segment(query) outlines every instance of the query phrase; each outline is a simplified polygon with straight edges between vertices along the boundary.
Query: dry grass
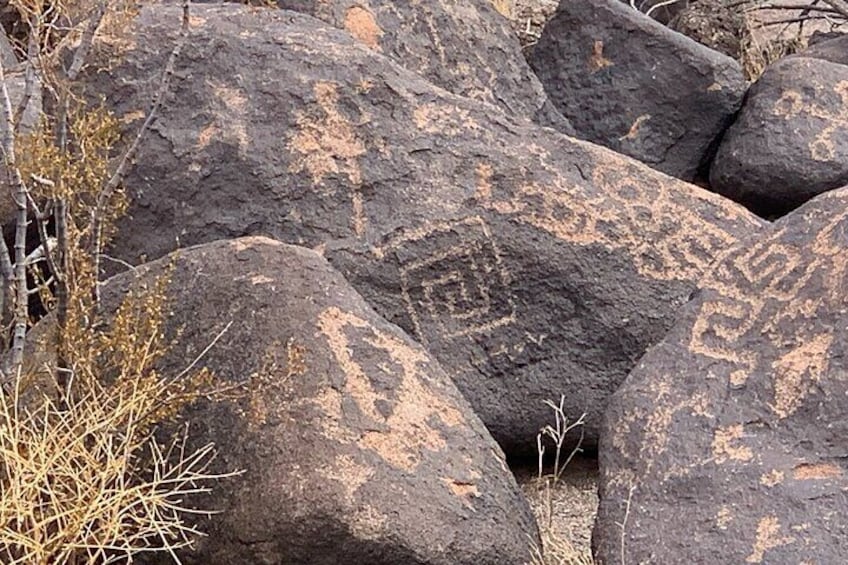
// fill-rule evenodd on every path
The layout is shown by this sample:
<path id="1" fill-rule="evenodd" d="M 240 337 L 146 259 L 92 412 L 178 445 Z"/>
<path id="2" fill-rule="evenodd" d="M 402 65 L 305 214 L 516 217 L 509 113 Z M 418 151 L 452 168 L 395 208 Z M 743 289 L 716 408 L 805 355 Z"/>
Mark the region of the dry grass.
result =
<path id="1" fill-rule="evenodd" d="M 140 552 L 168 552 L 178 562 L 173 551 L 192 544 L 200 532 L 183 522 L 184 515 L 198 511 L 183 504 L 187 495 L 207 491 L 210 484 L 221 477 L 207 471 L 213 456 L 211 444 L 189 454 L 184 451 L 184 438 L 179 438 L 168 446 L 161 446 L 146 430 L 142 415 L 159 401 L 156 391 L 135 388 L 126 397 L 114 397 L 111 391 L 67 398 L 57 402 L 46 399 L 34 410 L 26 406 L 19 392 L 0 404 L 0 441 L 2 496 L 0 502 L 0 559 L 7 564 L 31 565 L 127 562 Z"/>
<path id="2" fill-rule="evenodd" d="M 765 33 L 761 27 L 761 21 L 752 14 L 746 14 L 744 18 L 745 26 L 742 31 L 740 63 L 747 79 L 752 82 L 757 80 L 767 67 L 782 58 L 802 50 L 807 47 L 807 37 L 803 32 L 803 28 L 787 26 L 772 33 Z"/>
<path id="3" fill-rule="evenodd" d="M 77 325 L 64 329 L 75 346 L 66 358 L 74 380 L 67 386 L 58 386 L 52 369 L 17 377 L 13 393 L 0 397 L 0 562 L 27 565 L 128 562 L 138 552 L 168 552 L 177 563 L 176 550 L 192 544 L 201 533 L 184 522 L 185 515 L 199 512 L 185 505 L 186 495 L 206 492 L 213 481 L 229 475 L 217 475 L 207 471 L 214 454 L 211 444 L 192 452 L 185 451 L 185 435 L 179 435 L 165 447 L 152 435 L 158 423 L 170 418 L 194 400 L 216 393 L 211 375 L 204 369 L 164 378 L 153 367 L 167 350 L 162 334 L 167 310 L 165 295 L 168 277 L 160 277 L 153 286 L 129 293 L 110 324 L 103 331 Z"/>
<path id="4" fill-rule="evenodd" d="M 590 548 L 592 528 L 598 505 L 597 486 L 598 477 L 596 461 L 586 458 L 575 458 L 556 482 L 548 475 L 539 480 L 537 472 L 531 469 L 517 471 L 517 479 L 535 514 L 542 538 L 542 550 L 534 555 L 534 565 L 589 565 L 593 563 Z"/>
<path id="5" fill-rule="evenodd" d="M 563 410 L 564 396 L 558 404 L 546 400 L 546 404 L 554 412 L 554 423 L 542 428 L 537 437 L 538 462 L 535 476 L 531 475 L 529 470 L 517 473 L 517 478 L 533 509 L 540 531 L 542 547 L 534 547 L 533 565 L 591 565 L 593 561 L 590 548 L 591 530 L 598 504 L 596 464 L 591 460 L 580 457 L 585 414 L 576 420 L 569 420 Z M 546 474 L 546 463 L 551 465 Z M 575 446 L 568 450 L 564 449 L 571 445 Z"/>
<path id="6" fill-rule="evenodd" d="M 12 0 L 26 31 L 18 52 L 27 53 L 26 75 L 31 87 L 36 75 L 55 98 L 51 113 L 44 113 L 38 126 L 24 135 L 16 126 L 3 138 L 2 157 L 15 191 L 16 206 L 14 260 L 1 245 L 0 357 L 5 357 L 0 380 L 0 563 L 25 565 L 69 565 L 131 562 L 138 553 L 162 552 L 179 564 L 175 550 L 192 544 L 200 533 L 185 521 L 187 514 L 205 513 L 187 505 L 186 496 L 206 492 L 213 481 L 236 473 L 220 475 L 208 472 L 214 453 L 211 445 L 187 452 L 185 433 L 164 434 L 165 444 L 156 439 L 157 429 L 199 398 L 222 398 L 234 392 L 221 387 L 207 370 L 195 369 L 198 358 L 178 374 L 159 374 L 155 366 L 173 345 L 164 337 L 169 308 L 166 292 L 170 270 L 146 287 L 136 284 L 115 312 L 102 313 L 99 293 L 100 251 L 113 235 L 115 221 L 125 212 L 127 200 L 121 189 L 122 167 L 134 157 L 129 150 L 113 162 L 119 140 L 118 120 L 102 109 L 86 107 L 72 85 L 98 28 L 123 25 L 131 14 L 131 1 L 51 0 Z M 31 333 L 31 294 L 40 302 L 41 314 L 48 314 Z M 6 89 L 2 89 L 5 124 L 15 124 L 14 111 Z M 61 52 L 78 45 L 68 68 Z M 167 89 L 169 69 L 164 69 L 160 91 Z M 187 3 L 180 31 L 187 32 Z M 178 55 L 179 43 L 173 49 L 170 61 Z"/>

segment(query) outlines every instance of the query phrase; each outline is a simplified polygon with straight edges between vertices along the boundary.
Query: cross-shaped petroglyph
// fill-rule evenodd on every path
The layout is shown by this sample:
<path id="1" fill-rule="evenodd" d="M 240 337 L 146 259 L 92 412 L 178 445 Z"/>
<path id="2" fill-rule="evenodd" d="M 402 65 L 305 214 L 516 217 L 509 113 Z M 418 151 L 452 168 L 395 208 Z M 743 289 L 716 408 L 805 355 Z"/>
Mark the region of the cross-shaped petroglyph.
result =
<path id="1" fill-rule="evenodd" d="M 837 133 L 845 134 L 848 130 L 848 113 L 844 112 L 848 104 L 848 81 L 844 80 L 838 82 L 833 88 L 833 92 L 837 94 L 841 103 L 834 105 L 832 111 L 821 104 L 821 100 L 826 96 L 826 87 L 821 84 L 811 85 L 815 92 L 808 96 L 804 96 L 801 91 L 792 89 L 785 91 L 775 103 L 773 109 L 774 114 L 787 120 L 794 119 L 802 116 L 808 119 L 815 118 L 822 121 L 826 124 L 808 145 L 811 157 L 818 161 L 833 161 L 837 159 L 837 144 L 835 140 Z"/>
<path id="2" fill-rule="evenodd" d="M 316 188 L 322 186 L 325 178 L 331 175 L 346 175 L 351 185 L 352 227 L 355 234 L 360 237 L 364 236 L 367 223 L 362 194 L 360 190 L 362 183 L 362 172 L 358 159 L 366 153 L 365 143 L 356 135 L 356 125 L 339 109 L 339 84 L 327 82 L 317 82 L 313 88 L 317 104 L 296 113 L 296 127 L 288 142 L 288 149 L 296 155 L 292 160 L 288 171 L 294 173 L 307 172 Z M 367 116 L 363 115 L 360 120 L 367 120 Z"/>

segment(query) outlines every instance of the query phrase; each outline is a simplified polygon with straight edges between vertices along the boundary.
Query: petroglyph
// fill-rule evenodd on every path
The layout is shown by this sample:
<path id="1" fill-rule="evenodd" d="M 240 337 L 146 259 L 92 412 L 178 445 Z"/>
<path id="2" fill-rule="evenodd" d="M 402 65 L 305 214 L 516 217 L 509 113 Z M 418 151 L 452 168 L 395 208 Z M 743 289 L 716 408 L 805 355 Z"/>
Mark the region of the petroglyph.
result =
<path id="1" fill-rule="evenodd" d="M 594 40 L 592 48 L 592 52 L 587 62 L 590 73 L 593 74 L 607 67 L 613 66 L 613 62 L 605 57 L 603 53 L 604 48 L 604 44 L 602 40 Z"/>
<path id="2" fill-rule="evenodd" d="M 715 522 L 717 527 L 723 530 L 727 529 L 729 524 L 733 521 L 733 517 L 731 509 L 726 506 L 722 506 L 717 513 L 715 518 Z"/>
<path id="3" fill-rule="evenodd" d="M 720 251 L 735 243 L 736 238 L 713 223 L 704 221 L 691 211 L 691 202 L 681 202 L 677 195 L 682 188 L 675 181 L 661 177 L 648 184 L 638 181 L 640 173 L 633 164 L 623 158 L 595 164 L 590 180 L 598 190 L 590 194 L 587 187 L 576 184 L 566 184 L 555 176 L 552 185 L 543 186 L 535 182 L 522 182 L 513 192 L 502 195 L 493 182 L 494 169 L 490 164 L 478 165 L 476 197 L 483 207 L 514 218 L 543 230 L 564 241 L 579 245 L 599 244 L 610 249 L 623 251 L 632 257 L 635 267 L 641 275 L 658 280 L 695 280 L 706 270 Z"/>
<path id="4" fill-rule="evenodd" d="M 382 52 L 379 42 L 383 35 L 383 31 L 378 24 L 372 12 L 367 8 L 360 6 L 351 6 L 346 13 L 344 23 L 344 29 L 358 40 L 370 48 L 378 52 Z"/>
<path id="5" fill-rule="evenodd" d="M 476 482 L 482 477 L 479 472 L 472 470 L 469 474 L 469 478 L 464 480 L 458 480 L 454 478 L 444 477 L 440 479 L 453 495 L 461 499 L 464 505 L 471 508 L 473 499 L 481 497 L 481 495 Z"/>
<path id="6" fill-rule="evenodd" d="M 773 411 L 781 418 L 787 417 L 795 412 L 801 405 L 804 399 L 828 368 L 828 352 L 834 336 L 828 334 L 820 334 L 787 353 L 775 361 L 772 365 L 774 372 L 774 401 L 771 406 Z"/>
<path id="7" fill-rule="evenodd" d="M 753 451 L 748 447 L 741 445 L 741 441 L 744 437 L 744 430 L 743 425 L 739 424 L 715 430 L 712 445 L 712 449 L 713 457 L 716 463 L 720 464 L 730 460 L 737 461 L 750 461 L 753 457 Z"/>
<path id="8" fill-rule="evenodd" d="M 471 116 L 468 110 L 453 105 L 438 103 L 426 103 L 415 108 L 414 117 L 417 128 L 427 133 L 443 134 L 450 136 L 458 136 L 468 131 L 480 130 L 480 126 Z"/>
<path id="9" fill-rule="evenodd" d="M 767 473 L 762 474 L 760 478 L 760 483 L 766 486 L 771 487 L 777 486 L 779 484 L 783 483 L 785 475 L 781 470 L 774 469 Z"/>
<path id="10" fill-rule="evenodd" d="M 339 84 L 327 82 L 317 82 L 314 87 L 317 106 L 296 112 L 296 131 L 291 135 L 287 146 L 290 151 L 297 154 L 292 158 L 289 172 L 293 173 L 308 172 L 315 187 L 321 187 L 325 178 L 331 175 L 345 175 L 353 186 L 351 190 L 352 226 L 354 233 L 358 236 L 364 236 L 367 225 L 363 199 L 360 189 L 362 182 L 362 172 L 358 159 L 366 153 L 365 143 L 356 135 L 356 125 L 342 111 L 339 106 Z M 370 118 L 364 113 L 359 118 L 360 122 L 365 122 Z"/>
<path id="11" fill-rule="evenodd" d="M 619 137 L 619 141 L 629 140 L 633 140 L 638 138 L 642 125 L 653 117 L 649 114 L 642 114 L 636 118 L 626 134 Z"/>
<path id="12" fill-rule="evenodd" d="M 317 468 L 318 472 L 324 479 L 335 481 L 342 487 L 344 499 L 347 504 L 352 505 L 356 503 L 356 493 L 364 484 L 368 482 L 375 473 L 374 469 L 358 462 L 351 455 L 341 455 L 334 460 L 332 465 Z"/>
<path id="13" fill-rule="evenodd" d="M 464 417 L 440 391 L 433 388 L 432 379 L 427 373 L 432 368 L 424 350 L 415 348 L 397 337 L 374 328 L 368 322 L 352 314 L 331 306 L 320 314 L 317 326 L 345 376 L 342 386 L 327 386 L 313 402 L 324 414 L 322 429 L 325 436 L 335 441 L 357 444 L 361 449 L 372 451 L 391 466 L 412 473 L 428 451 L 440 451 L 446 448 L 446 440 L 437 425 L 448 427 L 465 425 Z M 359 358 L 368 359 L 373 374 L 368 374 L 358 362 Z M 396 382 L 388 390 L 374 383 Z"/>
<path id="14" fill-rule="evenodd" d="M 415 333 L 421 343 L 427 343 L 428 338 L 438 340 L 491 332 L 498 328 L 512 324 L 516 318 L 515 302 L 510 287 L 511 277 L 502 260 L 500 251 L 488 227 L 482 218 L 474 216 L 456 221 L 432 224 L 406 233 L 390 241 L 378 254 L 385 254 L 390 250 L 402 259 L 399 268 L 402 292 Z"/>
<path id="15" fill-rule="evenodd" d="M 761 519 L 758 524 L 756 533 L 756 537 L 751 554 L 746 559 L 746 563 L 762 563 L 766 552 L 775 548 L 792 543 L 796 540 L 793 537 L 780 535 L 781 527 L 777 517 L 773 516 L 768 516 Z"/>
<path id="16" fill-rule="evenodd" d="M 244 92 L 225 85 L 214 79 L 208 79 L 207 84 L 215 94 L 212 121 L 203 128 L 198 135 L 195 151 L 199 152 L 204 149 L 215 139 L 222 139 L 235 142 L 241 155 L 246 155 L 250 144 L 250 137 L 247 130 L 247 108 L 248 100 Z"/>
<path id="17" fill-rule="evenodd" d="M 848 211 L 834 216 L 818 233 L 809 246 L 799 246 L 785 229 L 781 229 L 749 246 L 735 251 L 707 275 L 702 285 L 704 289 L 712 291 L 710 300 L 704 302 L 694 323 L 689 342 L 690 350 L 699 355 L 726 362 L 729 366 L 728 378 L 732 387 L 742 386 L 753 372 L 764 363 L 769 364 L 765 374 L 773 375 L 774 400 L 770 405 L 777 416 L 784 418 L 794 413 L 828 368 L 828 353 L 833 338 L 830 334 L 814 333 L 811 324 L 801 322 L 815 319 L 819 310 L 836 307 L 842 298 L 848 265 L 842 253 L 845 232 L 848 228 Z M 763 358 L 762 354 L 749 348 L 740 348 L 736 344 L 752 331 L 769 336 L 780 356 Z M 811 285 L 816 285 L 815 289 L 807 290 Z"/>
<path id="18" fill-rule="evenodd" d="M 826 87 L 820 84 L 810 85 L 814 92 L 806 96 L 797 90 L 786 90 L 775 103 L 773 109 L 774 114 L 787 120 L 794 119 L 802 116 L 806 119 L 817 119 L 823 121 L 826 125 L 808 145 L 811 157 L 818 161 L 833 161 L 839 158 L 836 149 L 838 145 L 835 139 L 838 134 L 845 136 L 848 132 L 848 115 L 844 110 L 848 105 L 848 81 L 837 82 L 832 91 L 837 94 L 841 102 L 834 105 L 835 110 L 830 110 L 819 102 L 826 96 Z"/>
<path id="19" fill-rule="evenodd" d="M 793 479 L 798 480 L 824 480 L 842 477 L 843 473 L 842 468 L 836 465 L 827 463 L 821 464 L 802 463 L 795 466 L 793 470 Z"/>

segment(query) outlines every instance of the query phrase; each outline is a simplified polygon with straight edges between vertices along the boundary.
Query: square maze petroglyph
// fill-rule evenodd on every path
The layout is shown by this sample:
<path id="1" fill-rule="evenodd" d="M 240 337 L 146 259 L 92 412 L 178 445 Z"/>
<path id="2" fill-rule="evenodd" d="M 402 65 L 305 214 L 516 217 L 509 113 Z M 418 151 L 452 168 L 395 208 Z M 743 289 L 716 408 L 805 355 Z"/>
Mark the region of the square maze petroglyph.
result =
<path id="1" fill-rule="evenodd" d="M 421 341 L 450 339 L 491 331 L 515 322 L 515 304 L 509 287 L 510 276 L 501 259 L 500 252 L 485 222 L 479 216 L 456 221 L 433 225 L 393 241 L 389 246 L 400 259 L 400 275 L 402 291 L 415 332 Z"/>

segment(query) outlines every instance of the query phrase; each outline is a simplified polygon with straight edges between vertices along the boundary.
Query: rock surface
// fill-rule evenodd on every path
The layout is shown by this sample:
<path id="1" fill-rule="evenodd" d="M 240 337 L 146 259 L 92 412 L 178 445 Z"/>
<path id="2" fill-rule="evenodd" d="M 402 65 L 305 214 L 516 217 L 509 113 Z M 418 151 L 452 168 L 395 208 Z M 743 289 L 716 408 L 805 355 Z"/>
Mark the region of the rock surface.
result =
<path id="1" fill-rule="evenodd" d="M 768 235 L 739 246 L 717 264 L 668 336 L 647 353 L 610 402 L 600 446 L 601 502 L 593 542 L 598 560 L 606 565 L 621 565 L 622 544 L 626 563 L 702 563 L 706 554 L 713 563 L 845 563 L 848 559 L 848 522 L 844 519 L 848 500 L 848 316 L 848 299 L 848 189 L 822 195 L 774 225 Z M 623 541 L 620 524 L 626 522 Z"/>
<path id="2" fill-rule="evenodd" d="M 691 38 L 705 46 L 738 60 L 742 53 L 742 39 L 745 26 L 745 15 L 738 5 L 730 3 L 724 0 L 697 0 L 682 6 L 684 2 L 676 2 L 671 6 L 681 6 L 669 22 L 670 28 Z"/>
<path id="3" fill-rule="evenodd" d="M 165 258 L 109 280 L 104 286 L 104 308 L 113 312 L 129 287 L 151 283 L 171 269 L 169 291 L 172 313 L 166 334 L 170 338 L 182 327 L 177 342 L 160 363 L 163 374 L 175 375 L 211 343 L 215 344 L 200 362 L 226 383 L 243 383 L 248 389 L 239 400 L 196 405 L 187 416 L 192 447 L 215 442 L 220 470 L 243 469 L 242 476 L 217 483 L 211 494 L 198 497 L 196 504 L 223 511 L 210 519 L 200 518 L 207 537 L 201 538 L 198 549 L 181 554 L 183 564 L 251 564 L 262 563 L 334 564 L 339 563 L 400 564 L 523 564 L 530 561 L 530 544 L 539 542 L 535 522 L 496 444 L 437 362 L 395 326 L 380 318 L 329 264 L 315 252 L 257 237 L 216 242 L 178 252 L 175 261 Z"/>
<path id="4" fill-rule="evenodd" d="M 672 31 L 617 0 L 584 1 L 564 0 L 547 26 L 529 59 L 555 107 L 569 119 L 580 137 L 633 157 L 675 177 L 691 181 L 710 160 L 712 146 L 741 104 L 747 86 L 738 63 Z"/>
<path id="5" fill-rule="evenodd" d="M 751 89 L 737 120 L 724 136 L 710 171 L 711 186 L 716 191 L 744 204 L 761 215 L 780 215 L 802 204 L 817 194 L 848 184 L 848 67 L 824 60 L 794 55 L 784 59 L 769 67 Z"/>
<path id="6" fill-rule="evenodd" d="M 425 2 L 397 2 L 393 0 L 276 0 L 277 7 L 310 15 L 347 32 L 369 48 L 392 59 L 409 70 L 419 74 L 432 83 L 456 94 L 496 105 L 511 114 L 527 118 L 570 135 L 575 134 L 572 126 L 551 104 L 542 86 L 523 56 L 520 45 L 508 20 L 497 12 L 512 10 L 511 0 L 429 0 Z"/>
<path id="7" fill-rule="evenodd" d="M 809 47 L 800 53 L 799 56 L 810 58 L 819 59 L 842 65 L 848 65 L 848 34 L 842 33 L 836 33 L 833 37 L 812 43 Z M 821 35 L 826 37 L 826 33 Z"/>
<path id="8" fill-rule="evenodd" d="M 178 246 L 257 233 L 321 250 L 381 315 L 408 331 L 440 361 L 507 452 L 534 451 L 536 432 L 551 419 L 544 401 L 566 395 L 566 413 L 575 418 L 588 411 L 587 443 L 594 444 L 603 404 L 647 347 L 661 338 L 707 266 L 739 237 L 757 230 L 761 223 L 739 206 L 604 149 L 510 117 L 485 104 L 448 94 L 312 18 L 284 11 L 251 12 L 232 5 L 200 10 L 169 98 L 126 183 L 134 200 L 111 254 L 127 261 L 159 257 Z M 158 70 L 176 31 L 172 11 L 144 10 L 131 44 L 111 70 L 86 77 L 94 92 L 103 92 L 118 115 L 131 115 L 146 106 L 156 82 L 148 78 Z"/>

